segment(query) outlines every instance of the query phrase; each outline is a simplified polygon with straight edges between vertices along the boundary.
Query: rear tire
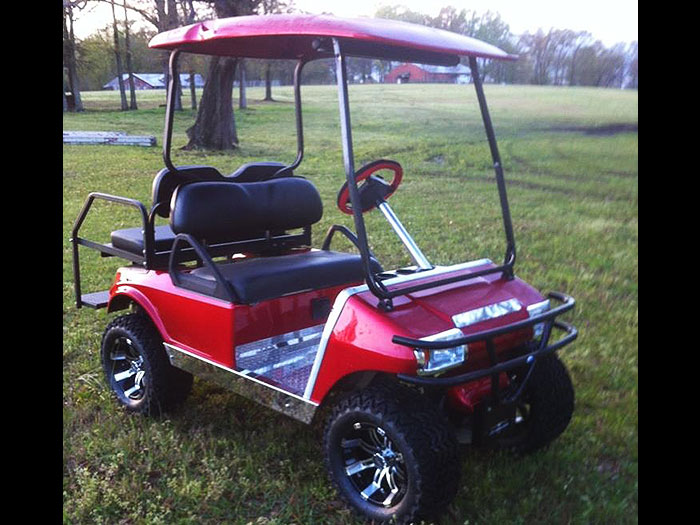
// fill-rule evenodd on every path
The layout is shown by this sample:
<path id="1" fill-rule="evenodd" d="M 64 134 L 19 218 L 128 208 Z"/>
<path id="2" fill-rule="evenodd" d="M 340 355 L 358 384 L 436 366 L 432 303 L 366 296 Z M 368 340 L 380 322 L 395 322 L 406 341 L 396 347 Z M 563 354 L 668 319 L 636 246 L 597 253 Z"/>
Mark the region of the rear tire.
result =
<path id="1" fill-rule="evenodd" d="M 191 389 L 193 381 L 192 375 L 171 365 L 164 348 L 160 334 L 147 316 L 142 314 L 129 314 L 114 319 L 107 327 L 103 335 L 101 349 L 101 361 L 106 380 L 119 402 L 128 411 L 153 416 L 159 415 L 172 409 L 184 401 Z"/>
<path id="2" fill-rule="evenodd" d="M 416 519 L 433 517 L 443 512 L 456 496 L 460 474 L 460 461 L 457 443 L 449 424 L 436 406 L 415 392 L 399 385 L 381 385 L 352 393 L 338 404 L 329 416 L 324 435 L 324 453 L 327 470 L 341 498 L 362 516 L 379 522 L 408 523 Z"/>

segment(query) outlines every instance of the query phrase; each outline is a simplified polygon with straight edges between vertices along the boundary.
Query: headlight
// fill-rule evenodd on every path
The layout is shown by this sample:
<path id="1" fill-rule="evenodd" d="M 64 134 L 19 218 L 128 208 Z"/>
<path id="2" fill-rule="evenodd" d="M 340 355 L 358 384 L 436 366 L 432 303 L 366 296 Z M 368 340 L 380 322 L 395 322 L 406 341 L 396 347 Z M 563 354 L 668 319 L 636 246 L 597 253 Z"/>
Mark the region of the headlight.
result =
<path id="1" fill-rule="evenodd" d="M 467 344 L 444 349 L 414 349 L 414 353 L 418 366 L 418 374 L 423 375 L 434 374 L 460 365 L 465 362 L 468 356 L 468 346 Z M 444 341 L 462 338 L 463 334 L 457 327 L 443 332 L 421 338 L 424 341 Z"/>
<path id="2" fill-rule="evenodd" d="M 541 314 L 549 310 L 550 306 L 550 302 L 548 299 L 541 302 L 528 306 L 527 309 L 529 317 L 533 317 L 537 315 Z M 539 337 L 542 335 L 544 328 L 544 323 L 539 323 L 534 326 L 534 337 Z"/>

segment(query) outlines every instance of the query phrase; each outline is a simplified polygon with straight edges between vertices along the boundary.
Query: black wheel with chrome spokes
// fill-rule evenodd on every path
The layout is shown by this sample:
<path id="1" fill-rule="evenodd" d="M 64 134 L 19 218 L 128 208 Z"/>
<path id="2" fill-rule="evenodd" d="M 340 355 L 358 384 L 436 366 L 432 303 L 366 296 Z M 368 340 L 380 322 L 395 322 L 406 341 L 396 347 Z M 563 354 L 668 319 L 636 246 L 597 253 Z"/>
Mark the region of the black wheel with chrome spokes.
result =
<path id="1" fill-rule="evenodd" d="M 341 497 L 364 517 L 380 522 L 407 523 L 419 518 L 435 516 L 445 510 L 456 494 L 460 468 L 457 444 L 449 425 L 436 406 L 418 394 L 398 385 L 377 385 L 348 395 L 335 407 L 328 420 L 324 435 L 324 448 L 327 470 Z"/>
<path id="2" fill-rule="evenodd" d="M 171 365 L 164 349 L 161 336 L 148 317 L 142 314 L 131 314 L 115 318 L 107 327 L 102 338 L 101 356 L 102 366 L 107 382 L 121 404 L 129 411 L 152 415 L 157 415 L 172 408 L 184 400 L 190 392 L 193 380 L 192 375 Z"/>
<path id="3" fill-rule="evenodd" d="M 146 390 L 144 380 L 146 373 L 143 357 L 134 346 L 133 342 L 129 337 L 121 336 L 115 338 L 109 351 L 108 364 L 111 385 L 116 394 L 124 404 L 137 402 L 144 398 Z"/>
<path id="4" fill-rule="evenodd" d="M 343 453 L 346 474 L 362 498 L 373 504 L 389 508 L 398 504 L 406 492 L 408 479 L 403 455 L 382 428 L 371 423 L 356 421 L 348 430 L 345 437 L 341 439 L 340 445 Z"/>

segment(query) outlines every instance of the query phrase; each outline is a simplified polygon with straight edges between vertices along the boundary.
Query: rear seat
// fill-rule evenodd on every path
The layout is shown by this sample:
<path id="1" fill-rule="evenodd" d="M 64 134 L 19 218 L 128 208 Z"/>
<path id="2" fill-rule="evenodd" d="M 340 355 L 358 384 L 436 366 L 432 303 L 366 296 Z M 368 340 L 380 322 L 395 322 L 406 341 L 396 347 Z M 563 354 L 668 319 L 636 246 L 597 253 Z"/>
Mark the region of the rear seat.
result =
<path id="1" fill-rule="evenodd" d="M 182 184 L 206 181 L 239 182 L 249 182 L 263 180 L 272 176 L 286 165 L 276 162 L 255 162 L 242 165 L 233 173 L 227 176 L 223 175 L 215 168 L 208 166 L 181 166 L 172 172 L 166 168 L 162 169 L 154 179 L 152 187 L 152 200 L 156 215 L 168 219 L 170 212 L 170 201 L 175 190 Z M 144 236 L 142 227 L 137 227 L 118 230 L 111 232 L 111 242 L 113 247 L 141 256 L 144 252 Z M 169 252 L 176 235 L 168 224 L 154 227 L 155 252 Z"/>
<path id="2" fill-rule="evenodd" d="M 111 232 L 111 242 L 114 247 L 139 255 L 143 253 L 144 247 L 144 237 L 142 227 L 131 228 L 118 230 Z M 175 238 L 175 234 L 169 225 L 163 225 L 154 227 L 155 247 L 156 252 L 165 251 L 169 251 Z"/>
<path id="3" fill-rule="evenodd" d="M 175 192 L 171 202 L 170 225 L 174 234 L 187 233 L 204 245 L 253 232 L 302 228 L 317 223 L 322 217 L 322 204 L 318 192 L 312 183 L 300 177 L 288 177 L 266 181 L 241 184 L 233 184 L 226 182 L 201 182 L 181 185 Z M 321 250 L 279 256 L 259 257 L 215 265 L 238 303 L 248 304 L 308 290 L 315 290 L 362 281 L 364 276 L 360 255 Z M 226 299 L 219 286 L 213 286 L 217 278 L 214 270 L 206 265 L 183 275 L 179 285 L 192 290 Z M 375 261 L 371 261 L 372 271 L 381 272 L 381 266 Z"/>

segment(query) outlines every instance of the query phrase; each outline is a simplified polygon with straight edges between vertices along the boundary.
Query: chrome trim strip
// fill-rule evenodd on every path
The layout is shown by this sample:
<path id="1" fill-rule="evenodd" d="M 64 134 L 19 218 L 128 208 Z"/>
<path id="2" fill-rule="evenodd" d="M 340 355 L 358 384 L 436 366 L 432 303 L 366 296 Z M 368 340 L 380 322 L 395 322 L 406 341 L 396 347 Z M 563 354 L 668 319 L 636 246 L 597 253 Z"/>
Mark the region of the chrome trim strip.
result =
<path id="1" fill-rule="evenodd" d="M 470 268 L 487 264 L 493 262 L 487 258 L 477 260 L 448 266 L 436 266 L 431 270 L 427 270 L 412 274 L 402 275 L 382 281 L 384 285 L 388 287 L 392 285 L 400 284 L 429 277 L 438 276 L 443 274 Z M 367 289 L 366 284 L 364 289 Z"/>
<path id="2" fill-rule="evenodd" d="M 458 328 L 452 328 L 442 332 L 433 334 L 426 336 L 420 338 L 421 341 L 445 341 L 454 339 L 458 339 L 464 336 L 463 332 Z"/>
<path id="3" fill-rule="evenodd" d="M 522 309 L 522 305 L 515 297 L 507 300 L 485 306 L 453 315 L 452 319 L 456 327 L 463 328 L 484 321 L 504 316 L 510 313 L 516 312 Z"/>
<path id="4" fill-rule="evenodd" d="M 527 306 L 527 310 L 530 317 L 544 312 L 550 309 L 550 299 L 544 299 L 546 300 Z"/>
<path id="5" fill-rule="evenodd" d="M 311 395 L 315 386 L 320 367 L 323 360 L 328 342 L 343 309 L 348 299 L 353 295 L 368 290 L 367 284 L 344 289 L 337 295 L 326 323 L 323 330 L 315 359 L 310 374 L 303 397 L 310 401 Z"/>
<path id="6" fill-rule="evenodd" d="M 550 299 L 545 299 L 545 300 L 531 305 L 527 307 L 529 318 L 543 313 L 550 309 Z M 539 337 L 543 333 L 544 329 L 544 323 L 539 323 L 533 326 L 533 334 L 535 338 Z"/>
<path id="7" fill-rule="evenodd" d="M 234 392 L 303 422 L 309 424 L 319 404 L 308 400 L 263 381 L 253 376 L 247 375 L 168 343 L 163 343 L 172 365 L 214 382 Z"/>
<path id="8" fill-rule="evenodd" d="M 368 286 L 365 284 L 354 287 L 346 288 L 339 293 L 336 298 L 324 328 L 318 350 L 303 397 L 310 401 L 311 395 L 314 389 L 321 364 L 323 360 L 328 342 L 343 309 L 348 299 L 352 296 L 369 290 Z M 477 260 L 449 266 L 437 266 L 432 269 L 412 274 L 402 275 L 383 281 L 385 286 L 389 286 L 452 272 L 492 263 L 490 259 L 485 258 Z"/>

